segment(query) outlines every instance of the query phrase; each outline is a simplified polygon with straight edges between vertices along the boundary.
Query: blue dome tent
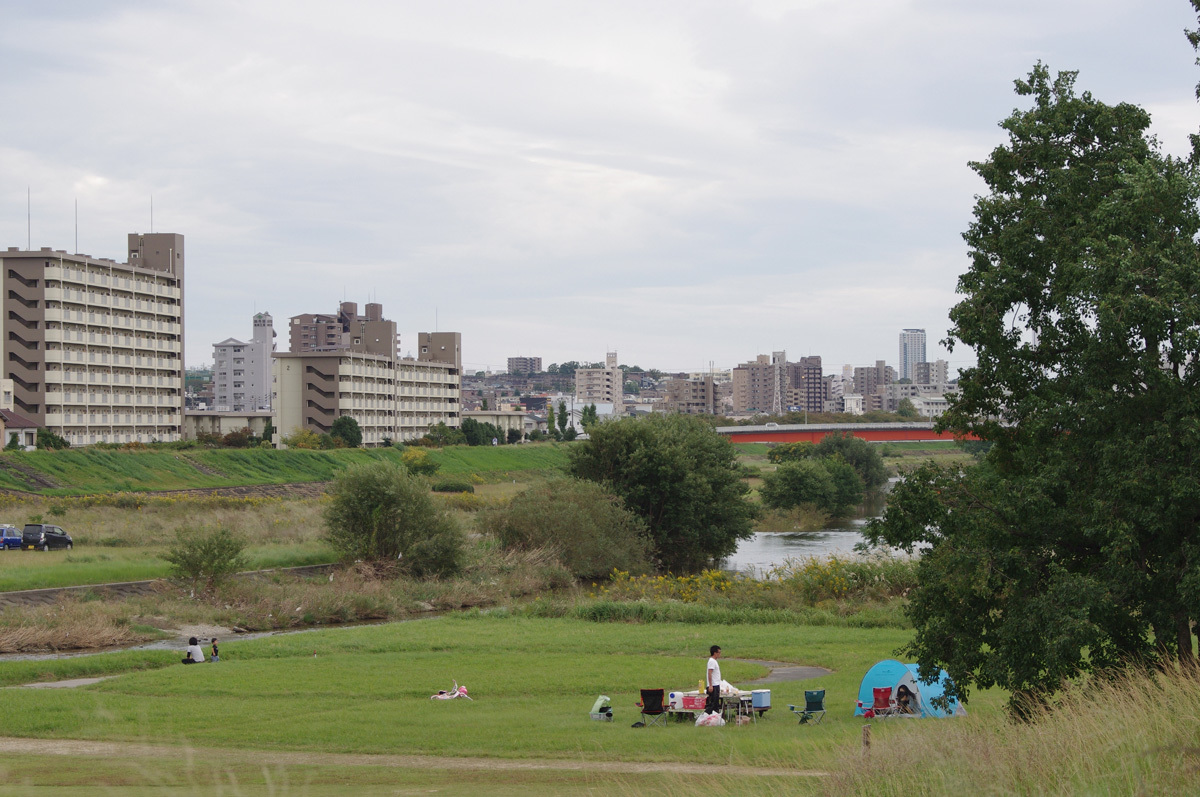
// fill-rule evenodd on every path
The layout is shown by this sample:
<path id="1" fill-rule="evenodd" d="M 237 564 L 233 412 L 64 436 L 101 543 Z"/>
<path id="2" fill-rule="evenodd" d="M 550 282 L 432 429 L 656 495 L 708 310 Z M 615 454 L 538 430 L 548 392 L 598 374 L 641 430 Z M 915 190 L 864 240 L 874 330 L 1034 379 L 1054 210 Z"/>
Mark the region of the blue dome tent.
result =
<path id="1" fill-rule="evenodd" d="M 940 670 L 937 680 L 930 685 L 919 680 L 917 664 L 906 664 L 893 659 L 885 659 L 877 663 L 868 670 L 861 683 L 856 710 L 853 716 L 863 716 L 865 710 L 874 703 L 873 688 L 889 687 L 894 691 L 903 683 L 916 697 L 917 717 L 939 717 L 966 716 L 966 709 L 955 699 L 950 699 L 948 707 L 944 709 L 933 704 L 933 700 L 944 695 L 948 684 L 953 683 L 945 670 Z"/>

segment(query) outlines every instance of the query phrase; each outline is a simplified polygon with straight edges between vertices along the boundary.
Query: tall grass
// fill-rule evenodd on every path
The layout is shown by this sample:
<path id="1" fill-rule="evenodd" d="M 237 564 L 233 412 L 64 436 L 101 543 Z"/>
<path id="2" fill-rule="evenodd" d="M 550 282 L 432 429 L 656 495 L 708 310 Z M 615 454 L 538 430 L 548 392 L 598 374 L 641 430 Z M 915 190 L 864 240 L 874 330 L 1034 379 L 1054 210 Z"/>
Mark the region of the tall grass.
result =
<path id="1" fill-rule="evenodd" d="M 1085 684 L 1071 687 L 1056 703 L 1027 724 L 970 717 L 959 720 L 895 722 L 893 728 L 876 721 L 879 733 L 866 759 L 857 750 L 843 755 L 827 787 L 830 795 L 980 794 L 985 795 L 1169 794 L 1196 793 L 1200 767 L 1200 671 L 1175 667 L 1159 671 L 1139 671 L 1113 679 L 1094 677 Z"/>

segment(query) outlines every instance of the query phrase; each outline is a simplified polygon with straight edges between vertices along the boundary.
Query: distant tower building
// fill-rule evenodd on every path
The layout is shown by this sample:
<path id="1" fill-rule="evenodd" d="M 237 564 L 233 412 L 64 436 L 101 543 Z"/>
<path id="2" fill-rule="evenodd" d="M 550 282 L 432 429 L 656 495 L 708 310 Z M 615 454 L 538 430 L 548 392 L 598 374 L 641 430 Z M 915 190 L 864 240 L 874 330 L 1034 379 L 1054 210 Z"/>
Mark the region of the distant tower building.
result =
<path id="1" fill-rule="evenodd" d="M 253 336 L 250 342 L 229 338 L 214 345 L 213 388 L 215 410 L 219 412 L 250 412 L 271 409 L 272 380 L 271 373 L 275 334 L 271 314 L 258 312 L 253 318 Z"/>
<path id="2" fill-rule="evenodd" d="M 916 375 L 916 365 L 926 361 L 926 334 L 924 329 L 903 329 L 899 336 L 899 379 L 905 379 L 914 380 Z"/>

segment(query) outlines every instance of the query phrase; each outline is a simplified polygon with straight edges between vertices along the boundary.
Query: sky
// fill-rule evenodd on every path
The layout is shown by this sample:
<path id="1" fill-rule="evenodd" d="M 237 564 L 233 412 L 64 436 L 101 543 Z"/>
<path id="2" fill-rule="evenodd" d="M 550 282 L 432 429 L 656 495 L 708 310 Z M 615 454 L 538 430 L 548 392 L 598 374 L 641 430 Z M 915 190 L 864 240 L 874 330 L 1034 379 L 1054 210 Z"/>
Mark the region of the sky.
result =
<path id="1" fill-rule="evenodd" d="M 177 232 L 186 236 L 185 358 L 189 367 L 212 362 L 212 344 L 229 337 L 249 339 L 254 312 L 270 311 L 285 350 L 287 317 L 377 300 L 400 329 L 402 355 L 414 351 L 417 331 L 460 331 L 466 370 L 502 370 L 509 356 L 541 356 L 544 362 L 598 361 L 615 349 L 622 363 L 675 372 L 726 368 L 773 351 L 822 356 L 827 374 L 882 359 L 896 366 L 900 329 L 926 328 L 929 360 L 945 358 L 954 370 L 974 362 L 969 348 L 943 349 L 958 275 L 969 265 L 963 240 L 982 181 L 967 167 L 1005 141 L 998 123 L 1024 102 L 1012 88 L 1040 59 L 1052 70 L 1079 70 L 1078 87 L 1107 102 L 1133 102 L 1149 110 L 1163 150 L 1181 155 L 1200 121 L 1195 92 L 1200 72 L 1182 30 L 1198 23 L 1187 0 L 693 0 L 342 2 L 0 1 L 0 247 L 48 247 L 125 261 L 128 232 Z"/>

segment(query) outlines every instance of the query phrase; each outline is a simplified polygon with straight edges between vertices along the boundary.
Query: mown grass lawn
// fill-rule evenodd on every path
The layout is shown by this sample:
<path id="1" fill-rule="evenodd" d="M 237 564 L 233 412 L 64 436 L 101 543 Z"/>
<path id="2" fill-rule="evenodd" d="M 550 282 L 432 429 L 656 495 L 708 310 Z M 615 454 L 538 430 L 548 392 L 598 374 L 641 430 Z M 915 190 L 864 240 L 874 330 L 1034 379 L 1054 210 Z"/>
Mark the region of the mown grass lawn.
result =
<path id="1" fill-rule="evenodd" d="M 226 640 L 221 663 L 135 672 L 80 690 L 11 690 L 6 693 L 5 735 L 102 740 L 153 740 L 206 747 L 378 754 L 407 753 L 514 758 L 585 758 L 596 761 L 664 761 L 711 762 L 717 750 L 721 761 L 770 767 L 819 768 L 830 763 L 835 752 L 856 741 L 863 722 L 851 718 L 860 678 L 867 668 L 906 640 L 908 631 L 781 626 L 636 625 L 474 615 L 281 636 L 242 642 Z M 726 650 L 725 677 L 737 685 L 767 674 L 764 667 L 736 659 L 759 658 L 824 666 L 834 674 L 812 681 L 771 684 L 774 708 L 756 726 L 704 729 L 673 723 L 667 728 L 632 729 L 638 688 L 695 688 L 713 642 Z M 814 686 L 828 689 L 829 716 L 817 728 L 799 727 L 785 708 Z M 586 712 L 598 693 L 613 697 L 616 722 L 592 723 Z M 429 695 L 455 680 L 468 686 L 475 701 L 430 701 Z M 971 704 L 976 711 L 995 712 L 1000 701 L 985 694 Z M 0 662 L 0 682 L 9 666 Z"/>

